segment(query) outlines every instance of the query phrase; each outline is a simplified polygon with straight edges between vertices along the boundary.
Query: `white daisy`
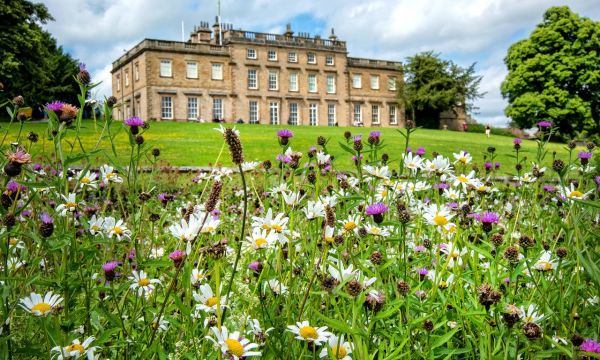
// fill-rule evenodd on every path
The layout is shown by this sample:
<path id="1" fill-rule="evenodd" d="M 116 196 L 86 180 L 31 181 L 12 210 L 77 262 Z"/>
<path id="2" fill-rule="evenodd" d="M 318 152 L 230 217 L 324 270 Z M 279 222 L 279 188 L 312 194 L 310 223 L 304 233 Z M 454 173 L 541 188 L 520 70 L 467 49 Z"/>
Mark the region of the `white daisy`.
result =
<path id="1" fill-rule="evenodd" d="M 318 346 L 327 341 L 331 333 L 326 331 L 327 327 L 321 327 L 317 328 L 310 326 L 309 321 L 303 321 L 301 322 L 297 322 L 296 325 L 287 325 L 288 331 L 296 335 L 296 339 L 300 340 L 314 343 Z"/>
<path id="2" fill-rule="evenodd" d="M 80 188 L 84 188 L 88 187 L 94 189 L 98 188 L 97 187 L 97 174 L 94 172 L 90 172 L 89 170 L 79 178 L 79 180 Z"/>
<path id="3" fill-rule="evenodd" d="M 61 360 L 71 358 L 77 359 L 84 356 L 89 360 L 97 359 L 94 353 L 97 347 L 96 346 L 90 347 L 95 338 L 93 336 L 89 336 L 82 344 L 78 339 L 73 340 L 71 345 L 66 346 L 61 348 L 62 347 L 57 346 L 51 349 L 51 353 L 55 353 L 52 357 L 56 356 L 56 359 Z"/>
<path id="4" fill-rule="evenodd" d="M 77 202 L 75 193 L 69 193 L 67 197 L 61 194 L 60 195 L 64 200 L 64 202 L 56 207 L 56 212 L 60 213 L 61 216 L 66 216 L 67 212 L 73 212 L 77 209 L 79 205 Z"/>
<path id="5" fill-rule="evenodd" d="M 32 292 L 29 297 L 22 298 L 19 303 L 21 307 L 35 316 L 42 316 L 44 317 L 53 312 L 58 305 L 64 300 L 59 294 L 55 294 L 51 291 L 46 293 L 42 299 L 41 295 Z"/>
<path id="6" fill-rule="evenodd" d="M 122 183 L 123 179 L 115 172 L 113 167 L 106 164 L 105 164 L 100 167 L 100 169 L 102 180 L 105 184 L 107 184 L 111 182 L 116 183 Z"/>
<path id="7" fill-rule="evenodd" d="M 106 234 L 109 238 L 116 237 L 119 241 L 123 238 L 127 238 L 129 239 L 131 235 L 131 231 L 127 229 L 126 225 L 122 219 L 117 220 L 113 217 L 105 217 L 103 224 L 104 230 Z"/>
<path id="8" fill-rule="evenodd" d="M 342 360 L 351 360 L 351 356 L 348 354 L 351 354 L 353 345 L 350 343 L 344 341 L 344 336 L 342 335 L 339 337 L 331 333 L 327 341 L 327 346 L 322 348 L 320 355 L 319 353 L 320 358 L 325 358 L 329 357 L 333 359 Z"/>
<path id="9" fill-rule="evenodd" d="M 263 354 L 259 351 L 251 351 L 259 347 L 259 345 L 255 343 L 251 343 L 248 339 L 243 338 L 238 331 L 230 333 L 226 327 L 222 326 L 220 329 L 216 327 L 212 327 L 211 330 L 213 332 L 216 339 L 214 339 L 210 336 L 206 336 L 206 339 L 210 340 L 221 352 L 225 356 L 236 360 L 243 358 L 258 356 Z"/>
<path id="10" fill-rule="evenodd" d="M 204 284 L 199 286 L 199 292 L 194 292 L 193 296 L 195 300 L 199 304 L 196 304 L 196 311 L 203 311 L 209 313 L 215 313 L 219 304 L 219 299 L 216 297 L 211 288 L 208 284 Z M 226 300 L 223 296 L 220 299 L 220 308 L 225 307 Z"/>
<path id="11" fill-rule="evenodd" d="M 128 278 L 132 281 L 132 283 L 129 288 L 137 292 L 138 296 L 146 295 L 147 296 L 151 294 L 155 288 L 155 284 L 161 284 L 160 280 L 156 279 L 152 279 L 148 278 L 146 272 L 142 270 L 138 273 L 135 269 L 132 272 L 132 276 Z"/>

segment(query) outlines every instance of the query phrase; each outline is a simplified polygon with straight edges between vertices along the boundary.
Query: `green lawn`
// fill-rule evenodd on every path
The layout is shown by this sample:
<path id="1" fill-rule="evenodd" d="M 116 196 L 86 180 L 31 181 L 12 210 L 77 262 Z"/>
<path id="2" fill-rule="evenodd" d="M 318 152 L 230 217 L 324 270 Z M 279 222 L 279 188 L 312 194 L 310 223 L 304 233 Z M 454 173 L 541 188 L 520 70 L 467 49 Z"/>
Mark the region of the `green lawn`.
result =
<path id="1" fill-rule="evenodd" d="M 223 142 L 221 134 L 213 130 L 216 124 L 205 124 L 178 122 L 152 122 L 150 128 L 143 136 L 151 146 L 161 149 L 161 159 L 171 165 L 204 166 L 215 163 Z M 277 142 L 276 131 L 283 128 L 290 128 L 295 132 L 290 144 L 294 150 L 304 152 L 314 145 L 318 136 L 323 136 L 329 139 L 328 150 L 337 158 L 335 167 L 345 169 L 352 165 L 348 154 L 341 149 L 338 142 L 344 142 L 343 133 L 348 130 L 355 134 L 362 134 L 365 141 L 372 128 L 287 126 L 254 125 L 243 124 L 236 127 L 240 130 L 246 161 L 257 160 L 274 159 L 280 150 Z M 496 161 L 502 162 L 502 172 L 512 173 L 514 168 L 512 137 L 493 136 L 488 140 L 484 134 L 420 129 L 411 135 L 410 146 L 414 149 L 424 146 L 430 158 L 432 150 L 447 156 L 462 150 L 467 150 L 473 155 L 475 164 L 483 164 L 483 154 L 489 146 L 495 146 L 497 155 Z M 404 139 L 395 129 L 385 128 L 376 128 L 382 132 L 382 138 L 386 144 L 385 152 L 389 154 L 391 162 L 397 163 L 403 149 Z M 44 135 L 46 124 L 40 123 L 32 124 L 26 123 L 23 129 L 24 135 L 31 130 L 40 134 L 40 139 L 31 152 L 36 156 L 42 152 L 51 150 L 51 144 Z M 115 122 L 112 132 L 120 132 L 115 139 L 119 155 L 118 162 L 125 163 L 129 155 L 128 139 L 119 122 Z M 84 147 L 88 149 L 94 148 L 102 128 L 95 128 L 93 122 L 85 120 L 82 135 Z M 531 159 L 535 157 L 536 145 L 534 141 L 523 140 L 522 153 Z M 566 160 L 568 155 L 563 144 L 549 144 L 549 151 L 557 151 L 558 157 Z M 17 135 L 19 124 L 12 124 L 6 141 L 13 141 Z M 221 165 L 230 165 L 228 154 L 226 150 L 220 160 Z M 108 139 L 102 139 L 100 148 L 109 149 Z M 1 136 L 9 124 L 2 124 Z M 545 165 L 550 163 L 552 155 L 548 154 Z M 74 139 L 71 131 L 66 140 Z M 99 156 L 98 161 L 106 161 Z M 528 160 L 526 170 L 531 165 Z"/>

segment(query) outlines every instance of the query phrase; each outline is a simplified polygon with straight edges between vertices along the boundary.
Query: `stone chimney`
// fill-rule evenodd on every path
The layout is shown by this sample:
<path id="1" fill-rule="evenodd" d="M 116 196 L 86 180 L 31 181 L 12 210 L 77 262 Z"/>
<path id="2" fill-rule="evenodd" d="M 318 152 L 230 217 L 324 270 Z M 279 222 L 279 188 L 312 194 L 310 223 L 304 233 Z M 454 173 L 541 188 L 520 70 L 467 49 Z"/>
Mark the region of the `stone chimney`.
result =
<path id="1" fill-rule="evenodd" d="M 331 34 L 329 35 L 329 39 L 334 42 L 337 41 L 337 36 L 335 35 L 334 28 L 331 28 Z"/>
<path id="2" fill-rule="evenodd" d="M 287 38 L 291 38 L 293 36 L 294 32 L 292 31 L 291 24 L 287 23 L 289 24 L 286 24 L 286 31 L 284 32 L 284 36 Z"/>
<path id="3" fill-rule="evenodd" d="M 211 39 L 211 36 L 212 32 L 209 27 L 209 23 L 204 21 L 202 22 L 201 22 L 199 26 L 194 26 L 194 31 L 191 36 L 190 40 L 191 42 L 204 43 L 209 43 Z"/>

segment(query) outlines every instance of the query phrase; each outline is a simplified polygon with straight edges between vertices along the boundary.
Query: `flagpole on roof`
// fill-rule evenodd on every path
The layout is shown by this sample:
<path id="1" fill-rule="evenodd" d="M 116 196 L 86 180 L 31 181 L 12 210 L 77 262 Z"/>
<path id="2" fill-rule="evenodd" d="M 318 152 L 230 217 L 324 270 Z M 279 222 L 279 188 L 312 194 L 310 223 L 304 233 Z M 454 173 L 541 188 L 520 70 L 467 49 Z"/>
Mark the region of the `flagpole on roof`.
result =
<path id="1" fill-rule="evenodd" d="M 219 34 L 219 45 L 222 45 L 222 30 L 224 29 L 221 29 L 221 4 L 220 0 L 218 0 L 218 13 L 217 18 L 218 18 Z"/>

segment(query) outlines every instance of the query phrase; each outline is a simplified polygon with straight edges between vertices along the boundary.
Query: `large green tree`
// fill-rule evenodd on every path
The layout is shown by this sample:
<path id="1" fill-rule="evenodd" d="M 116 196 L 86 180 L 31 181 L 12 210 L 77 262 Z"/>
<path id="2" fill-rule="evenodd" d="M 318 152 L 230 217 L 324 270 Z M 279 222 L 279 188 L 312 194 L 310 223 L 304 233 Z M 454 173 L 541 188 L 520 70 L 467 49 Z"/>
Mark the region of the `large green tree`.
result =
<path id="1" fill-rule="evenodd" d="M 475 63 L 465 68 L 459 66 L 451 61 L 441 59 L 439 54 L 430 51 L 420 53 L 408 58 L 401 69 L 404 75 L 404 82 L 400 82 L 399 95 L 401 100 L 405 105 L 418 126 L 433 128 L 439 128 L 440 115 L 442 112 L 461 108 L 468 112 L 473 109 L 474 100 L 481 97 L 483 93 L 479 92 L 479 87 L 482 77 L 475 72 Z"/>
<path id="2" fill-rule="evenodd" d="M 46 31 L 42 30 L 41 25 L 53 19 L 49 13 L 45 5 L 23 0 L 0 0 L 0 80 L 4 87 L 4 97 L 12 98 L 17 95 L 23 95 L 27 103 L 32 105 L 46 102 L 56 99 L 72 102 L 76 102 L 78 89 L 73 75 L 77 74 L 77 62 L 69 55 L 64 53 L 61 47 L 57 46 L 56 40 Z"/>
<path id="3" fill-rule="evenodd" d="M 560 135 L 565 139 L 584 135 L 596 137 L 600 134 L 600 23 L 578 15 L 565 6 L 549 8 L 545 13 L 542 21 L 527 39 L 519 41 L 511 46 L 504 60 L 508 70 L 508 74 L 501 87 L 502 93 L 509 103 L 505 110 L 506 115 L 511 118 L 516 125 L 523 128 L 533 127 L 539 120 L 550 120 L 555 124 Z"/>

